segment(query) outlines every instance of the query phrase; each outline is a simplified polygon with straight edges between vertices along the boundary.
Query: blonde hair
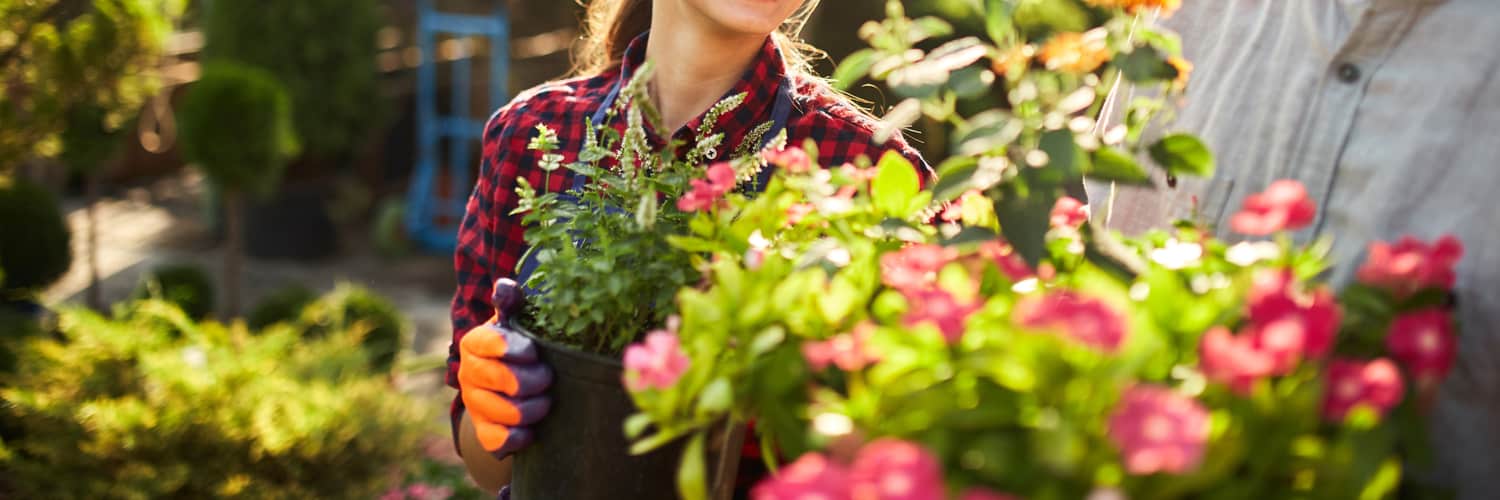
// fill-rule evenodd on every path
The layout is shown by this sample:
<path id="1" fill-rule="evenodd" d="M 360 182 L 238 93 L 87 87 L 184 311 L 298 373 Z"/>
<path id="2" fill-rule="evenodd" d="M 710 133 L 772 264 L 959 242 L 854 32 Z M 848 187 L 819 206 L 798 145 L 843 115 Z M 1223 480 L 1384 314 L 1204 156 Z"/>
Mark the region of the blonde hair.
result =
<path id="1" fill-rule="evenodd" d="M 588 4 L 584 22 L 584 36 L 575 53 L 573 73 L 578 76 L 587 76 L 602 73 L 619 65 L 629 44 L 635 37 L 649 29 L 651 25 L 652 0 L 590 0 Z M 802 6 L 782 24 L 781 28 L 772 35 L 781 49 L 789 74 L 816 76 L 812 68 L 812 62 L 827 55 L 801 40 L 801 33 L 813 11 L 817 8 L 821 0 L 805 0 Z"/>

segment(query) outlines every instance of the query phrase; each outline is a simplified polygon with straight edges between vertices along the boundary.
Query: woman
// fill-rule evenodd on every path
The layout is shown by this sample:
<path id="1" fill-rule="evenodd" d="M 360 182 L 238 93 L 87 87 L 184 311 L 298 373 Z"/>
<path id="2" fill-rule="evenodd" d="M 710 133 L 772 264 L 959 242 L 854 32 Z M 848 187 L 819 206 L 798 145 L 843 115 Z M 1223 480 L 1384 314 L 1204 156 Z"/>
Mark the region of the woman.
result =
<path id="1" fill-rule="evenodd" d="M 784 130 L 791 145 L 814 139 L 823 165 L 840 165 L 862 156 L 874 159 L 892 149 L 922 164 L 915 152 L 898 138 L 880 145 L 873 138 L 874 121 L 809 71 L 808 49 L 797 41 L 798 32 L 819 0 L 593 0 L 588 6 L 587 31 L 577 78 L 540 86 L 523 93 L 493 116 L 485 128 L 482 169 L 460 230 L 455 262 L 459 284 L 452 310 L 455 339 L 451 346 L 447 383 L 461 391 L 451 407 L 456 437 L 471 474 L 487 490 L 494 491 L 509 481 L 509 455 L 530 442 L 529 426 L 544 416 L 549 405 L 543 394 L 551 374 L 536 361 L 534 350 L 524 338 L 494 325 L 495 315 L 519 301 L 510 277 L 525 249 L 520 219 L 509 215 L 516 206 L 516 179 L 524 177 L 534 186 L 568 186 L 566 169 L 547 173 L 537 167 L 539 153 L 526 149 L 539 123 L 557 130 L 566 162 L 577 156 L 586 122 L 599 123 L 620 87 L 647 58 L 656 64 L 649 91 L 674 139 L 690 138 L 710 107 L 729 94 L 747 93 L 746 102 L 714 124 L 714 130 L 725 134 L 723 157 L 728 158 L 730 146 Z M 773 133 L 752 130 L 765 122 L 773 122 Z M 615 128 L 623 130 L 623 120 L 613 120 Z"/>

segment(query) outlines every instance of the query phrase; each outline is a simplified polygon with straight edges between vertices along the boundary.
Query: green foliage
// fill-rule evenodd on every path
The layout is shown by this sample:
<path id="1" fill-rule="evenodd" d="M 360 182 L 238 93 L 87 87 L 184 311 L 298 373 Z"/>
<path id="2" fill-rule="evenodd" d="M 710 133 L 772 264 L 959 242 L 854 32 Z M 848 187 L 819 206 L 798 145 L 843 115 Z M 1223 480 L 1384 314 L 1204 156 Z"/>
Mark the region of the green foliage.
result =
<path id="1" fill-rule="evenodd" d="M 284 88 L 270 73 L 254 67 L 228 63 L 216 63 L 205 67 L 201 78 L 190 88 L 179 112 L 182 153 L 185 159 L 198 165 L 213 183 L 224 189 L 263 193 L 276 186 L 287 158 L 297 152 L 298 144 L 291 126 L 290 101 Z"/>
<path id="2" fill-rule="evenodd" d="M 0 289 L 0 299 L 24 299 L 54 283 L 70 268 L 72 258 L 69 229 L 60 210 L 57 199 L 46 189 L 23 179 L 0 176 L 0 227 L 8 228 L 0 236 L 0 268 L 5 270 L 3 285 Z"/>
<path id="3" fill-rule="evenodd" d="M 259 331 L 277 323 L 292 323 L 301 318 L 302 312 L 308 305 L 318 300 L 317 294 L 310 289 L 299 285 L 291 285 L 271 293 L 263 298 L 251 311 L 246 318 L 247 324 L 252 330 Z"/>
<path id="4" fill-rule="evenodd" d="M 202 319 L 213 313 L 215 305 L 215 287 L 208 272 L 197 266 L 186 264 L 161 266 L 143 275 L 131 296 L 132 300 L 138 300 L 150 298 L 166 301 L 178 307 L 191 318 Z"/>
<path id="5" fill-rule="evenodd" d="M 27 341 L 19 353 L 20 365 L 0 394 L 9 404 L 22 437 L 4 443 L 0 463 L 13 477 L 26 479 L 9 483 L 19 498 L 374 498 L 389 478 L 390 465 L 411 458 L 425 417 L 411 401 L 391 389 L 383 377 L 369 375 L 357 332 L 331 332 L 316 341 L 289 327 L 277 327 L 252 337 L 246 329 L 211 323 L 196 324 L 168 303 L 148 301 L 118 307 L 113 320 L 78 308 L 59 312 L 60 336 Z"/>
<path id="6" fill-rule="evenodd" d="M 110 125 L 106 111 L 103 107 L 89 105 L 80 105 L 73 108 L 66 116 L 66 128 L 61 135 L 62 151 L 59 158 L 71 169 L 76 172 L 91 173 L 99 171 L 107 162 L 119 152 L 123 143 L 124 130 Z"/>
<path id="7" fill-rule="evenodd" d="M 314 339 L 337 332 L 348 331 L 358 332 L 362 337 L 360 345 L 370 361 L 371 369 L 377 373 L 389 373 L 407 338 L 407 325 L 396 306 L 388 300 L 361 287 L 349 284 L 341 284 L 333 291 L 310 304 L 301 313 L 298 324 L 307 337 Z"/>
<path id="8" fill-rule="evenodd" d="M 211 62 L 231 61 L 266 69 L 287 87 L 293 104 L 295 133 L 309 154 L 338 156 L 351 153 L 381 122 L 378 87 L 376 33 L 380 26 L 378 0 L 217 0 L 208 6 L 204 22 L 205 37 L 204 58 Z"/>
<path id="9" fill-rule="evenodd" d="M 143 102 L 156 92 L 157 83 L 152 71 L 175 17 L 182 13 L 184 0 L 0 0 L 0 6 L 0 50 L 0 89 L 0 124 L 0 172 L 28 156 L 54 156 L 62 150 L 60 136 L 79 109 L 102 112 L 98 123 L 106 133 L 120 130 Z"/>

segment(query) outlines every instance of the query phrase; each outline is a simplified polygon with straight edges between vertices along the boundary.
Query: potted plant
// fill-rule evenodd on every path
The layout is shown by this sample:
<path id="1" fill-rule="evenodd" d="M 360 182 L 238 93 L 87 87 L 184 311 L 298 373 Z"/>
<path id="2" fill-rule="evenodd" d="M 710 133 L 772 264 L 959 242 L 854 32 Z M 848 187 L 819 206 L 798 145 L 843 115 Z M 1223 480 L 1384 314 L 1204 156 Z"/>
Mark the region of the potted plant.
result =
<path id="1" fill-rule="evenodd" d="M 313 2 L 297 0 L 250 1 L 222 0 L 209 3 L 203 11 L 205 42 L 202 56 L 206 62 L 232 62 L 262 68 L 284 85 L 291 101 L 294 133 L 302 147 L 288 165 L 283 179 L 276 182 L 273 196 L 248 203 L 244 219 L 248 254 L 264 258 L 314 259 L 329 256 L 338 250 L 338 231 L 327 204 L 335 195 L 335 177 L 354 160 L 360 149 L 377 134 L 385 117 L 378 85 L 376 33 L 381 26 L 380 2 L 373 0 L 348 0 Z M 267 33 L 282 34 L 270 38 Z"/>
<path id="2" fill-rule="evenodd" d="M 527 294 L 518 314 L 505 315 L 510 326 L 535 338 L 542 358 L 555 372 L 552 411 L 536 428 L 535 444 L 516 455 L 511 491 L 516 498 L 664 498 L 674 496 L 679 454 L 658 449 L 685 445 L 669 439 L 631 446 L 621 429 L 634 409 L 623 385 L 622 352 L 627 361 L 636 354 L 624 351 L 627 345 L 664 326 L 676 307 L 672 299 L 678 289 L 700 282 L 703 260 L 696 250 L 675 244 L 674 239 L 688 234 L 692 207 L 660 201 L 690 199 L 696 190 L 727 191 L 763 165 L 754 154 L 708 167 L 710 180 L 694 179 L 705 169 L 706 150 L 724 139 L 703 129 L 693 145 L 673 144 L 659 150 L 648 145 L 645 124 L 658 119 L 644 89 L 652 69 L 647 63 L 621 91 L 617 116 L 626 121 L 623 134 L 597 123 L 576 163 L 563 164 L 555 133 L 541 125 L 530 147 L 541 152 L 544 170 L 569 169 L 580 182 L 559 193 L 556 185 L 535 186 L 520 178 L 518 213 L 524 218 L 529 249 L 516 274 Z M 723 421 L 721 439 L 710 447 L 701 442 L 686 445 L 730 460 L 737 459 L 741 423 Z M 704 123 L 712 123 L 744 101 L 741 94 L 714 105 Z M 716 477 L 726 494 L 733 482 L 732 472 Z M 680 147 L 692 147 L 683 160 L 677 158 Z"/>
<path id="3" fill-rule="evenodd" d="M 298 144 L 290 126 L 291 106 L 285 90 L 273 76 L 259 68 L 229 63 L 219 63 L 206 66 L 201 77 L 188 92 L 178 118 L 181 128 L 181 145 L 184 158 L 201 169 L 223 196 L 228 226 L 222 277 L 225 312 L 230 318 L 239 314 L 242 221 L 242 210 L 247 196 L 265 195 L 275 187 L 287 158 L 297 152 Z"/>
<path id="4" fill-rule="evenodd" d="M 1317 206 L 1296 181 L 1281 181 L 1247 200 L 1230 229 L 1251 240 L 1232 244 L 1193 220 L 1130 240 L 1092 228 L 1082 203 L 1064 194 L 1083 172 L 1130 183 L 1146 174 L 1127 151 L 1148 154 L 1173 176 L 1208 172 L 1212 158 L 1199 142 L 1181 133 L 1146 142 L 1140 133 L 1161 100 L 1139 99 L 1119 130 L 1087 126 L 1115 77 L 1177 91 L 1186 64 L 1174 61 L 1170 34 L 1130 30 L 1129 15 L 1149 2 L 1058 2 L 976 5 L 991 39 L 928 40 L 923 57 L 910 57 L 915 44 L 950 31 L 940 18 L 908 19 L 892 1 L 889 20 L 861 31 L 876 47 L 844 63 L 842 75 L 874 73 L 914 96 L 912 111 L 887 118 L 895 127 L 926 111 L 957 125 L 955 148 L 930 191 L 902 180 L 917 175 L 903 159 L 890 155 L 873 168 L 821 169 L 796 152 L 776 156 L 784 166 L 757 199 L 729 195 L 688 223 L 693 233 L 674 242 L 712 255 L 707 285 L 681 290 L 676 299 L 680 326 L 639 347 L 680 360 L 670 374 L 646 364 L 626 376 L 655 381 L 631 390 L 639 411 L 626 430 L 640 443 L 705 436 L 718 420 L 752 418 L 772 476 L 753 491 L 754 498 L 1184 498 L 1381 497 L 1426 489 L 1401 471 L 1427 461 L 1425 406 L 1453 364 L 1457 329 L 1445 298 L 1463 247 L 1456 240 L 1373 242 L 1367 263 L 1328 262 L 1324 243 L 1295 244 L 1289 233 L 1312 223 Z M 973 95 L 970 78 L 1004 88 L 1008 107 L 960 114 L 952 104 Z M 1330 267 L 1359 265 L 1359 282 L 1337 294 L 1317 277 Z M 685 456 L 681 475 L 703 475 L 703 459 Z"/>

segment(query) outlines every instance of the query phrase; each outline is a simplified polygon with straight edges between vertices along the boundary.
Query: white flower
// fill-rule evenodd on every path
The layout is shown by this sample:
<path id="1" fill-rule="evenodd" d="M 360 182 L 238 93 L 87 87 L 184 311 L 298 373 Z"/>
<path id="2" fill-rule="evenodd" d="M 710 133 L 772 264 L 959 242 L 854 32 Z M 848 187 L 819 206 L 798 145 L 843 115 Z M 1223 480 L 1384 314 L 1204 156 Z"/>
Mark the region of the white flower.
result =
<path id="1" fill-rule="evenodd" d="M 206 353 L 201 347 L 195 346 L 189 346 L 182 349 L 181 354 L 183 361 L 190 366 L 197 368 L 205 367 L 207 361 L 206 357 Z"/>
<path id="2" fill-rule="evenodd" d="M 1175 239 L 1171 239 L 1161 248 L 1152 250 L 1150 256 L 1153 261 L 1169 269 L 1178 270 L 1191 266 L 1199 262 L 1203 254 L 1203 247 L 1197 243 L 1187 242 L 1180 242 Z"/>
<path id="3" fill-rule="evenodd" d="M 748 243 L 753 249 L 764 250 L 770 248 L 771 244 L 771 241 L 765 238 L 761 231 L 758 229 L 749 234 Z"/>
<path id="4" fill-rule="evenodd" d="M 1256 241 L 1254 242 L 1243 242 L 1230 247 L 1226 253 L 1226 260 L 1239 266 L 1248 267 L 1262 260 L 1271 260 L 1280 255 L 1281 249 L 1276 243 L 1269 241 Z"/>
<path id="5" fill-rule="evenodd" d="M 847 266 L 853 258 L 847 249 L 841 248 L 836 248 L 828 252 L 826 257 L 828 261 L 836 266 L 841 267 Z"/>
<path id="6" fill-rule="evenodd" d="M 829 412 L 817 415 L 814 419 L 813 424 L 814 429 L 820 434 L 826 436 L 841 436 L 849 434 L 853 431 L 853 422 L 849 417 L 841 414 Z"/>

